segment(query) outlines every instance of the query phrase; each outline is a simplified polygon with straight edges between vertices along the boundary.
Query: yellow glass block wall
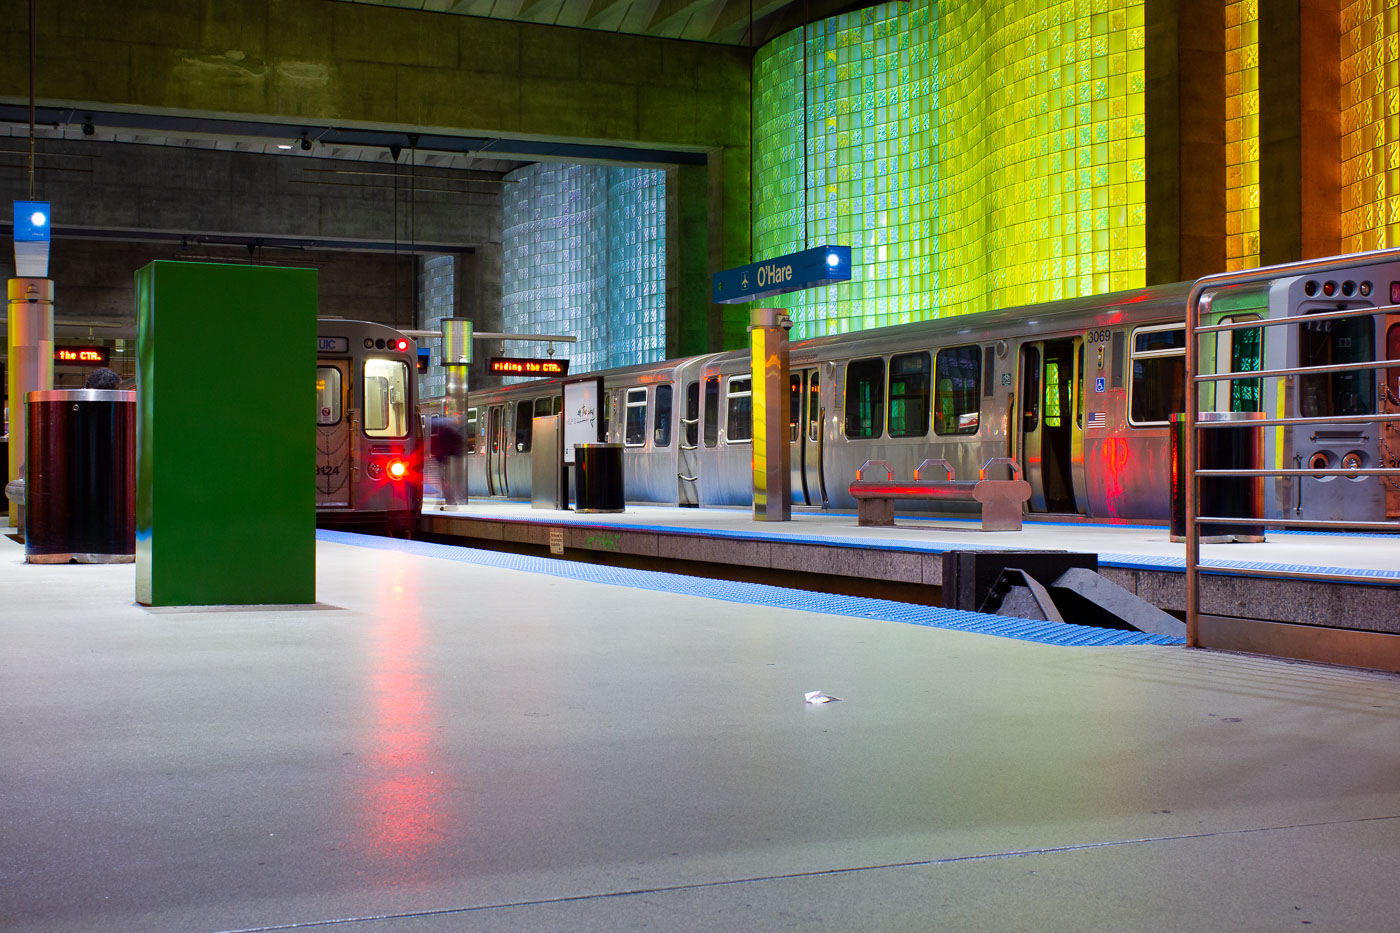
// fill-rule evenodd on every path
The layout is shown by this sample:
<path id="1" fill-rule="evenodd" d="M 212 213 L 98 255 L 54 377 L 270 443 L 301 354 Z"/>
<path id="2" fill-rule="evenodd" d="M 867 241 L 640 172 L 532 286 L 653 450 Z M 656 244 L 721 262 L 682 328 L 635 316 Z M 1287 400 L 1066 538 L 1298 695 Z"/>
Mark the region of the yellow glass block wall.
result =
<path id="1" fill-rule="evenodd" d="M 915 0 L 863 9 L 809 26 L 790 33 L 765 46 L 755 59 L 754 226 L 755 260 L 830 241 L 853 246 L 853 282 L 783 297 L 804 337 L 1142 286 L 1146 278 L 1142 0 Z"/>
<path id="2" fill-rule="evenodd" d="M 1231 0 L 1226 7 L 1225 50 L 1226 116 L 1226 267 L 1229 271 L 1258 267 L 1260 262 L 1259 235 L 1259 151 L 1258 0 Z"/>
<path id="3" fill-rule="evenodd" d="M 1341 24 L 1342 250 L 1343 254 L 1400 245 L 1400 12 L 1392 0 L 1360 0 L 1343 4 Z"/>

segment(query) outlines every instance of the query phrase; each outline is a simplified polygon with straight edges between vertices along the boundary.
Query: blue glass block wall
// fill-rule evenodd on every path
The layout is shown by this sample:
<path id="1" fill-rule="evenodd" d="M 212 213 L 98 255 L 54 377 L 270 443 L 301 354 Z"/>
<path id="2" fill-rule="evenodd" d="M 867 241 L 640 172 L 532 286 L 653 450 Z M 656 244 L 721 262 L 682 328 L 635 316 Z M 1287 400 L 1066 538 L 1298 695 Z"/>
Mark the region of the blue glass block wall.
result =
<path id="1" fill-rule="evenodd" d="M 754 66 L 754 260 L 828 242 L 853 246 L 853 282 L 781 297 L 796 322 L 794 337 L 806 337 L 1136 287 L 1145 283 L 1144 9 L 1142 0 L 914 0 L 875 6 L 823 20 L 779 37 L 758 52 Z"/>
<path id="2" fill-rule="evenodd" d="M 443 317 L 452 317 L 455 282 L 455 256 L 446 254 L 425 257 L 419 264 L 419 303 L 418 314 L 419 328 L 425 330 L 440 330 Z M 441 338 L 417 338 L 418 346 L 430 348 L 433 363 L 428 372 L 419 376 L 419 396 L 424 399 L 443 397 L 446 391 L 446 375 L 441 365 Z"/>
<path id="3" fill-rule="evenodd" d="M 503 328 L 506 332 L 572 334 L 580 339 L 573 345 L 555 344 L 555 355 L 569 357 L 571 374 L 661 360 L 665 350 L 665 171 L 616 167 L 541 163 L 510 174 L 503 195 Z M 506 346 L 509 356 L 547 356 L 546 343 L 513 343 Z"/>

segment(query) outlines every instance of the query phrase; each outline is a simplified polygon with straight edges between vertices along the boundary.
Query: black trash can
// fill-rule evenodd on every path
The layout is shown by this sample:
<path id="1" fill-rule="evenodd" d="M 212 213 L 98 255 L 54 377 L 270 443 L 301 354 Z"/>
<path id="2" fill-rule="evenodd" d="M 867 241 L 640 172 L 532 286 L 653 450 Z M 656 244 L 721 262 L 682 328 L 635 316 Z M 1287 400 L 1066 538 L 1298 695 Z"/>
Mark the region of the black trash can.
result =
<path id="1" fill-rule="evenodd" d="M 31 391 L 27 395 L 27 446 L 25 492 L 25 532 L 26 560 L 32 563 L 111 563 L 135 561 L 135 451 L 136 393 L 131 391 L 88 389 Z"/>
<path id="2" fill-rule="evenodd" d="M 575 511 L 583 513 L 624 512 L 623 449 L 622 444 L 608 443 L 575 444 Z"/>
<path id="3" fill-rule="evenodd" d="M 1264 453 L 1263 427 L 1249 423 L 1266 418 L 1264 412 L 1203 412 L 1198 415 L 1198 422 L 1239 422 L 1239 427 L 1204 428 L 1199 431 L 1198 469 L 1262 469 Z M 1198 515 L 1228 518 L 1264 519 L 1265 486 L 1263 477 L 1204 477 L 1199 477 L 1200 489 Z M 1187 473 L 1184 440 L 1186 416 L 1180 413 L 1171 415 L 1173 480 L 1171 523 L 1171 541 L 1185 542 Z M 1262 522 L 1258 525 L 1207 523 L 1197 522 L 1198 537 L 1203 543 L 1260 542 L 1265 540 L 1265 528 Z"/>

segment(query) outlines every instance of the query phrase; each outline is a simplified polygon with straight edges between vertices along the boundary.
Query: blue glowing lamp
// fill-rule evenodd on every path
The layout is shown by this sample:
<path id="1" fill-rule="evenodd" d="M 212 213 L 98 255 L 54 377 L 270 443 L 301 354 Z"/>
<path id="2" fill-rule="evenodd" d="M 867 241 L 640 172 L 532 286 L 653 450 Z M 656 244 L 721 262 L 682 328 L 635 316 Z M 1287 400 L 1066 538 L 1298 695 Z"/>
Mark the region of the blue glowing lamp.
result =
<path id="1" fill-rule="evenodd" d="M 45 201 L 25 201 L 15 200 L 14 205 L 14 216 L 13 231 L 16 277 L 23 278 L 47 278 L 51 231 L 50 203 Z"/>

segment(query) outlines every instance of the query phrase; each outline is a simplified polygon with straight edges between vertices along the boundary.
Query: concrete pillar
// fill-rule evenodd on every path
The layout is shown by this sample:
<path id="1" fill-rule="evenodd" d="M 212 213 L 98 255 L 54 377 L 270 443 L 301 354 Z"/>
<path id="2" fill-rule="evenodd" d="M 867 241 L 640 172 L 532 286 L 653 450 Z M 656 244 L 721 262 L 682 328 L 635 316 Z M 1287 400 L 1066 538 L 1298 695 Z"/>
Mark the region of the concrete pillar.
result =
<path id="1" fill-rule="evenodd" d="M 1147 285 L 1195 279 L 1225 269 L 1225 180 L 1224 7 L 1218 0 L 1145 0 L 1146 47 Z"/>
<path id="2" fill-rule="evenodd" d="M 9 440 L 8 449 L 7 481 L 20 475 L 25 462 L 27 441 L 26 435 L 25 396 L 30 391 L 53 389 L 53 315 L 54 283 L 51 279 L 29 278 L 8 279 L 8 359 L 7 376 Z M 21 527 L 22 511 L 12 507 L 9 511 L 9 526 Z"/>
<path id="3" fill-rule="evenodd" d="M 788 331 L 792 324 L 785 309 L 755 307 L 751 314 L 750 332 L 752 368 L 751 392 L 753 426 L 752 439 L 753 515 L 755 521 L 788 521 L 791 517 L 791 470 L 789 356 Z"/>
<path id="4" fill-rule="evenodd" d="M 1259 5 L 1260 163 L 1260 263 L 1265 266 L 1340 253 L 1340 60 L 1340 13 L 1338 0 L 1275 0 Z"/>

